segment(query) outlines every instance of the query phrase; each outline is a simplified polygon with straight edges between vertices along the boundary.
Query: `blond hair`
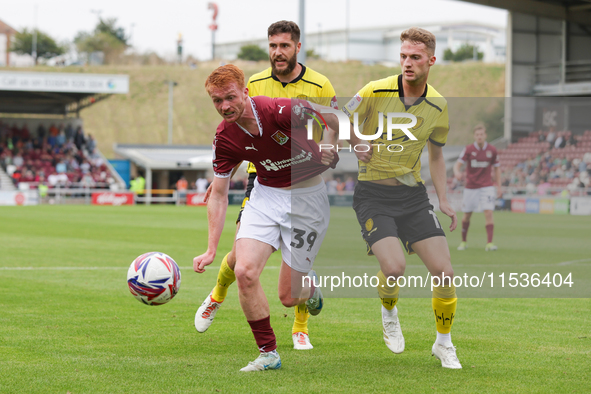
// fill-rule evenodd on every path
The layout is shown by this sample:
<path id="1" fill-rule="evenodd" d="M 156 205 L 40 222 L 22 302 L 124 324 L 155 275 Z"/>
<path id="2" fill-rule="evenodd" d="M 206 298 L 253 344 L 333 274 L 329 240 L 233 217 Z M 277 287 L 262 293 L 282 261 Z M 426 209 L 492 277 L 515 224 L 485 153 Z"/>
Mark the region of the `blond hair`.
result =
<path id="1" fill-rule="evenodd" d="M 401 42 L 409 41 L 415 44 L 419 43 L 423 43 L 426 47 L 429 53 L 432 55 L 435 53 L 436 43 L 436 39 L 433 33 L 421 28 L 415 27 L 411 27 L 401 33 L 400 38 Z"/>

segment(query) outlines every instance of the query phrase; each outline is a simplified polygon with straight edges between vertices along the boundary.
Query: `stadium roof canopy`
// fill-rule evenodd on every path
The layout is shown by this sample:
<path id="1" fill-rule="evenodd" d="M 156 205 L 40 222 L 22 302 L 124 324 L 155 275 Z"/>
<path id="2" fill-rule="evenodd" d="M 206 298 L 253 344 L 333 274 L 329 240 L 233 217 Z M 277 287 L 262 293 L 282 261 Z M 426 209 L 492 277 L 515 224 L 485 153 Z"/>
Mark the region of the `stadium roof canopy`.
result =
<path id="1" fill-rule="evenodd" d="M 152 170 L 211 170 L 213 157 L 212 146 L 165 145 L 120 144 L 114 144 L 114 152 L 117 154 L 141 167 Z"/>
<path id="2" fill-rule="evenodd" d="M 73 114 L 79 115 L 80 110 L 108 97 L 112 94 L 127 94 L 129 90 L 129 75 L 120 75 L 72 73 L 48 73 L 5 71 L 0 71 L 0 114 L 29 114 L 46 115 L 50 114 L 67 116 Z"/>
<path id="3" fill-rule="evenodd" d="M 564 20 L 570 22 L 591 26 L 591 0 L 495 0 L 463 0 L 463 1 L 504 9 L 515 12 L 554 19 Z"/>

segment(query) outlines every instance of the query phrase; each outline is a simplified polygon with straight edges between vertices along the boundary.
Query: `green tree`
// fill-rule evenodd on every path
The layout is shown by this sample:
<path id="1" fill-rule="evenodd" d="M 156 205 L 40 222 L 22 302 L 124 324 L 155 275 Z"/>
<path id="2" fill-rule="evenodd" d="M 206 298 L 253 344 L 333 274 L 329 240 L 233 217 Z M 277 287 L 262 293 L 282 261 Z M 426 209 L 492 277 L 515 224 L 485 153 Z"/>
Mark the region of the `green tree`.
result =
<path id="1" fill-rule="evenodd" d="M 320 59 L 320 55 L 316 53 L 314 49 L 310 49 L 306 50 L 306 57 L 309 59 Z"/>
<path id="2" fill-rule="evenodd" d="M 74 41 L 78 51 L 84 53 L 103 52 L 105 57 L 105 63 L 109 64 L 114 63 L 125 50 L 129 47 L 128 43 L 128 39 L 123 28 L 116 26 L 117 18 L 104 19 L 101 18 L 98 23 L 93 32 L 79 32 L 75 38 Z"/>
<path id="3" fill-rule="evenodd" d="M 66 52 L 66 46 L 57 44 L 55 40 L 44 32 L 37 30 L 36 32 L 37 40 L 36 49 L 37 55 L 35 59 L 35 64 L 37 64 L 38 59 L 41 58 L 48 59 L 62 54 Z M 20 54 L 27 54 L 32 55 L 33 49 L 33 36 L 34 30 L 29 30 L 25 28 L 22 32 L 15 34 L 13 41 L 11 44 L 10 51 Z"/>
<path id="4" fill-rule="evenodd" d="M 256 44 L 252 44 L 250 45 L 241 46 L 240 51 L 237 55 L 238 59 L 254 61 L 268 60 L 268 55 L 266 51 L 262 49 Z"/>
<path id="5" fill-rule="evenodd" d="M 444 51 L 444 60 L 458 62 L 471 59 L 474 59 L 474 54 L 475 52 L 478 60 L 482 60 L 484 53 L 477 50 L 479 49 L 473 45 L 466 43 L 464 43 L 454 52 L 449 48 Z"/>

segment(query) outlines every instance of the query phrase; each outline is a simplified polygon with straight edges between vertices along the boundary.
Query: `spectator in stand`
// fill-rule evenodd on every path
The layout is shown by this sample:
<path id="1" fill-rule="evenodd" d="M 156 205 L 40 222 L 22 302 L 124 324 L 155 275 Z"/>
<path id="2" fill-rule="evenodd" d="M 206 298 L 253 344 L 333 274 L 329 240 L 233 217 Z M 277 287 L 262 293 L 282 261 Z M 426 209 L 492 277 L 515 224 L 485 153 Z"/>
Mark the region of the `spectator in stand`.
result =
<path id="1" fill-rule="evenodd" d="M 562 132 L 560 133 L 559 133 L 554 143 L 554 148 L 556 149 L 560 149 L 565 147 L 566 143 L 566 141 L 564 137 L 564 133 Z"/>
<path id="2" fill-rule="evenodd" d="M 59 135 L 59 129 L 54 125 L 56 124 L 51 124 L 50 128 L 49 129 L 49 136 L 57 137 L 58 133 Z"/>
<path id="3" fill-rule="evenodd" d="M 86 142 L 82 128 L 83 127 L 78 126 L 75 133 L 74 138 L 74 143 L 78 151 L 82 151 L 83 147 L 84 147 Z"/>
<path id="4" fill-rule="evenodd" d="M 209 183 L 207 179 L 202 177 L 201 177 L 197 179 L 195 185 L 196 185 L 197 193 L 206 193 Z"/>
<path id="5" fill-rule="evenodd" d="M 87 152 L 88 150 L 89 155 L 94 155 L 96 147 L 96 141 L 92 135 L 90 133 L 86 141 Z"/>
<path id="6" fill-rule="evenodd" d="M 338 181 L 333 178 L 330 179 L 330 180 L 326 182 L 327 190 L 328 195 L 337 194 L 337 191 Z"/>
<path id="7" fill-rule="evenodd" d="M 183 199 L 186 195 L 187 190 L 188 186 L 188 183 L 185 177 L 184 176 L 180 176 L 182 177 L 177 181 L 176 186 L 177 191 L 179 192 L 179 196 Z"/>
<path id="8" fill-rule="evenodd" d="M 550 143 L 551 145 L 553 144 L 555 139 L 556 139 L 556 135 L 554 127 L 550 127 L 550 130 L 546 138 L 546 141 Z"/>
<path id="9" fill-rule="evenodd" d="M 65 132 L 62 130 L 61 130 L 58 135 L 56 139 L 56 142 L 57 146 L 61 148 L 65 144 L 66 140 Z"/>
<path id="10" fill-rule="evenodd" d="M 566 143 L 567 146 L 577 146 L 577 141 L 574 136 L 572 132 L 569 132 L 569 134 Z"/>
<path id="11" fill-rule="evenodd" d="M 96 186 L 96 182 L 95 181 L 90 173 L 88 173 L 84 175 L 80 181 L 82 187 L 91 188 L 92 188 Z"/>
<path id="12" fill-rule="evenodd" d="M 64 130 L 65 132 L 66 141 L 70 141 L 73 140 L 74 134 L 74 130 L 71 124 L 69 122 Z"/>
<path id="13" fill-rule="evenodd" d="M 22 176 L 22 175 L 19 169 L 15 170 L 13 174 L 12 175 L 13 181 L 16 185 L 17 184 L 19 183 Z"/>
<path id="14" fill-rule="evenodd" d="M 347 180 L 345 183 L 345 191 L 350 192 L 354 191 L 355 187 L 355 182 L 353 178 L 353 177 L 348 176 Z"/>
<path id="15" fill-rule="evenodd" d="M 30 133 L 26 123 L 24 123 L 22 128 L 21 131 L 21 138 L 25 141 L 29 141 L 30 139 Z"/>
<path id="16" fill-rule="evenodd" d="M 84 160 L 82 164 L 81 163 L 80 168 L 83 174 L 89 173 L 91 169 L 91 167 L 90 163 L 86 160 Z"/>
<path id="17" fill-rule="evenodd" d="M 56 172 L 59 174 L 66 173 L 67 171 L 67 166 L 64 160 L 60 160 L 57 164 L 55 168 L 56 168 Z"/>
<path id="18" fill-rule="evenodd" d="M 12 163 L 18 168 L 22 167 L 24 164 L 24 160 L 20 152 L 17 152 L 14 156 L 12 160 Z"/>
<path id="19" fill-rule="evenodd" d="M 337 177 L 337 186 L 336 186 L 338 194 L 343 194 L 345 186 L 345 184 L 340 177 Z"/>

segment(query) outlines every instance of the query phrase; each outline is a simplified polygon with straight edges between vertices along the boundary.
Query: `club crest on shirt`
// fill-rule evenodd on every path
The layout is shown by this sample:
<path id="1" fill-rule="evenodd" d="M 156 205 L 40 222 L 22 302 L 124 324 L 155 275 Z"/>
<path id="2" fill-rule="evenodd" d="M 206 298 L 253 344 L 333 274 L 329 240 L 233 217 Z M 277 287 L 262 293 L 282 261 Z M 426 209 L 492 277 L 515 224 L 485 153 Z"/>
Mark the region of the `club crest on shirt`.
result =
<path id="1" fill-rule="evenodd" d="M 278 130 L 271 136 L 272 139 L 280 145 L 283 145 L 288 142 L 289 138 L 289 137 L 285 135 L 282 131 Z"/>
<path id="2" fill-rule="evenodd" d="M 488 158 L 492 158 L 492 152 L 490 151 L 486 151 L 486 157 Z"/>

